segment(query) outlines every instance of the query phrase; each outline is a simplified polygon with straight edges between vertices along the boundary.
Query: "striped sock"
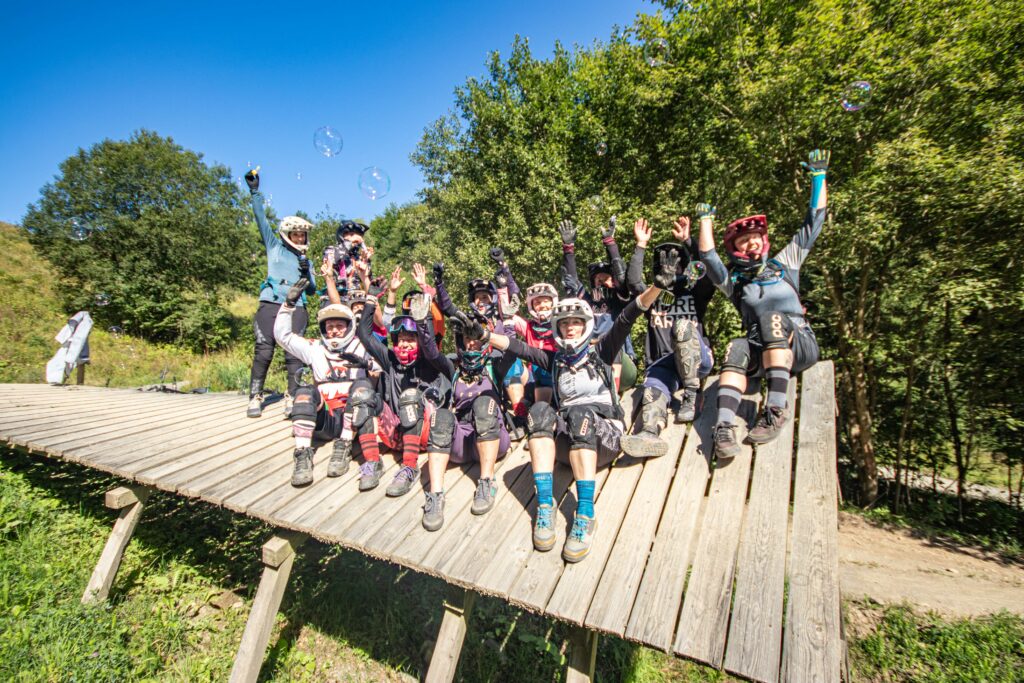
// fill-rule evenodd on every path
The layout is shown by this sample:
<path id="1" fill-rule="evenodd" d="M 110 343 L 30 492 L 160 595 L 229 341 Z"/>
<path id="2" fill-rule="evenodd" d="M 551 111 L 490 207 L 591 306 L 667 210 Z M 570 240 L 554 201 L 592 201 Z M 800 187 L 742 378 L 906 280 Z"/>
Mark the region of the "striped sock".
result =
<path id="1" fill-rule="evenodd" d="M 766 371 L 766 376 L 768 380 L 768 386 L 767 405 L 779 407 L 785 409 L 787 406 L 787 394 L 788 384 L 790 377 L 790 372 L 789 368 L 783 367 L 769 367 Z"/>
<path id="2" fill-rule="evenodd" d="M 371 462 L 380 460 L 379 447 L 376 434 L 371 432 L 367 434 L 360 434 L 358 439 L 363 456 L 366 461 Z"/>
<path id="3" fill-rule="evenodd" d="M 553 497 L 553 477 L 551 472 L 534 473 L 535 486 L 537 491 L 538 504 L 553 506 L 554 502 Z"/>
<path id="4" fill-rule="evenodd" d="M 403 434 L 402 439 L 402 453 L 403 465 L 415 469 L 418 463 L 418 457 L 420 450 L 420 435 L 418 434 Z"/>
<path id="5" fill-rule="evenodd" d="M 577 515 L 582 515 L 591 518 L 595 516 L 594 506 L 595 484 L 595 480 L 577 480 L 576 485 L 577 489 L 578 501 L 576 511 Z"/>
<path id="6" fill-rule="evenodd" d="M 737 388 L 729 386 L 724 386 L 719 389 L 717 401 L 718 411 L 717 423 L 733 424 L 741 401 L 741 393 Z"/>
<path id="7" fill-rule="evenodd" d="M 306 448 L 311 446 L 311 441 L 315 426 L 315 422 L 308 420 L 299 419 L 293 421 L 292 425 L 295 444 L 295 448 Z"/>

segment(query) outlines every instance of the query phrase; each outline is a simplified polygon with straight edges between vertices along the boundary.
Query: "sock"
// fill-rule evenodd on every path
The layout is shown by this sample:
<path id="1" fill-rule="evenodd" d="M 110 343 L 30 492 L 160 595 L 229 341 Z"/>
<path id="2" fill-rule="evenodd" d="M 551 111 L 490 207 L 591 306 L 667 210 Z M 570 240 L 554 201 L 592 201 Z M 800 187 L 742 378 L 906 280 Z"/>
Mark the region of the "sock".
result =
<path id="1" fill-rule="evenodd" d="M 578 499 L 576 514 L 592 518 L 595 516 L 594 507 L 595 480 L 577 480 L 576 484 Z"/>
<path id="2" fill-rule="evenodd" d="M 554 506 L 553 493 L 553 476 L 551 472 L 534 473 L 535 486 L 537 491 L 538 504 L 542 504 Z"/>
<path id="3" fill-rule="evenodd" d="M 402 453 L 403 465 L 412 468 L 417 468 L 418 461 L 418 457 L 420 450 L 420 436 L 418 433 L 414 434 L 407 434 L 402 435 Z"/>
<path id="4" fill-rule="evenodd" d="M 724 386 L 719 389 L 717 401 L 718 411 L 717 423 L 733 424 L 737 411 L 741 401 L 741 394 L 739 390 L 733 387 Z"/>
<path id="5" fill-rule="evenodd" d="M 311 446 L 311 440 L 315 427 L 315 423 L 308 420 L 295 420 L 293 423 L 293 434 L 296 448 L 306 448 Z"/>
<path id="6" fill-rule="evenodd" d="M 379 447 L 375 433 L 359 434 L 358 439 L 363 456 L 366 461 L 371 462 L 380 460 Z"/>
<path id="7" fill-rule="evenodd" d="M 766 371 L 766 376 L 768 380 L 768 386 L 767 405 L 779 407 L 785 409 L 787 402 L 787 390 L 790 377 L 790 369 L 783 367 L 769 367 Z"/>
<path id="8" fill-rule="evenodd" d="M 522 400 L 513 405 L 513 414 L 517 417 L 526 418 L 528 414 L 528 408 L 526 402 Z"/>

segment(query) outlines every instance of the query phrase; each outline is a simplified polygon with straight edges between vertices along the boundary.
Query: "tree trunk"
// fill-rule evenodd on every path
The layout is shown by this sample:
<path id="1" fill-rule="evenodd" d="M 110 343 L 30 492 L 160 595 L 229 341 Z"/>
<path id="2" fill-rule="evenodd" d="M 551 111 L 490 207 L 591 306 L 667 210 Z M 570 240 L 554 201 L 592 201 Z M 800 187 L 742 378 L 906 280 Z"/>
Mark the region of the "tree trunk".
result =
<path id="1" fill-rule="evenodd" d="M 944 358 L 942 377 L 943 388 L 953 444 L 955 461 L 957 469 L 957 495 L 958 521 L 963 522 L 963 508 L 966 470 L 964 456 L 963 444 L 959 426 L 959 411 L 954 395 L 950 376 L 953 371 L 949 358 L 949 348 L 951 333 L 951 305 L 947 299 L 945 307 L 944 333 L 945 341 L 943 354 Z"/>
<path id="2" fill-rule="evenodd" d="M 912 392 L 915 375 L 917 354 L 916 350 L 911 355 L 910 361 L 907 367 L 903 412 L 896 448 L 895 459 L 895 480 L 896 484 L 895 491 L 894 511 L 898 513 L 900 509 L 902 453 L 908 436 L 912 403 Z"/>

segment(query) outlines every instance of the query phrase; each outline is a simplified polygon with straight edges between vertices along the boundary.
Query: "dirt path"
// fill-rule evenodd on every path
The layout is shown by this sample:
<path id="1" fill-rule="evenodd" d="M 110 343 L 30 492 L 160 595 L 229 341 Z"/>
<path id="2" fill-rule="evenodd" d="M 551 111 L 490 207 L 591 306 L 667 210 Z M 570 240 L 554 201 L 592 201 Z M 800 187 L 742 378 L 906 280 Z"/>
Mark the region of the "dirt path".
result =
<path id="1" fill-rule="evenodd" d="M 1003 608 L 1024 615 L 1024 565 L 1008 563 L 994 554 L 933 539 L 915 537 L 910 531 L 885 529 L 873 526 L 857 515 L 841 513 L 839 542 L 841 588 L 846 597 L 856 598 L 867 596 L 879 602 L 909 602 L 924 610 L 934 610 L 948 615 L 971 616 L 993 613 Z"/>

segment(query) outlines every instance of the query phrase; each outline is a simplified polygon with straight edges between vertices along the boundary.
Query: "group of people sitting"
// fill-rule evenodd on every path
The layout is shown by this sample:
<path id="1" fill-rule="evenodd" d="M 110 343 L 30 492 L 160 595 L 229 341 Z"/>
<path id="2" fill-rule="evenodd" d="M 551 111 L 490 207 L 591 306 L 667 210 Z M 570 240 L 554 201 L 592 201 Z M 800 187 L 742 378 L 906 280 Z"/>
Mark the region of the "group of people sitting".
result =
<path id="1" fill-rule="evenodd" d="M 421 523 L 432 532 L 443 527 L 445 503 L 444 476 L 449 463 L 479 462 L 479 477 L 471 511 L 480 516 L 491 510 L 496 499 L 495 467 L 514 441 L 526 437 L 537 491 L 532 543 L 543 552 L 556 545 L 554 474 L 555 461 L 568 462 L 575 477 L 577 508 L 561 553 L 568 563 L 587 556 L 598 528 L 594 505 L 596 472 L 623 452 L 637 458 L 665 456 L 668 446 L 661 438 L 673 406 L 676 423 L 692 422 L 700 407 L 701 381 L 712 371 L 713 353 L 704 331 L 704 317 L 716 288 L 738 309 L 746 336 L 733 340 L 722 355 L 714 432 L 714 456 L 724 462 L 741 452 L 735 417 L 748 382 L 767 378 L 767 399 L 747 439 L 754 443 L 769 443 L 791 417 L 787 399 L 788 379 L 818 361 L 818 346 L 799 298 L 799 269 L 821 231 L 826 214 L 828 151 L 814 150 L 803 164 L 810 176 L 811 200 L 803 225 L 785 247 L 771 254 L 766 216 L 748 216 L 729 223 L 723 239 L 726 262 L 715 251 L 713 206 L 698 204 L 696 238 L 687 215 L 673 221 L 672 241 L 654 246 L 649 282 L 643 271 L 653 229 L 643 217 L 634 223 L 635 248 L 627 265 L 618 249 L 614 216 L 601 234 L 609 261 L 590 265 L 585 285 L 578 276 L 575 255 L 576 226 L 568 219 L 557 225 L 563 251 L 561 289 L 541 281 L 521 290 L 500 247 L 490 250 L 497 269 L 492 279 L 471 279 L 463 308 L 448 293 L 444 264 L 433 264 L 431 284 L 425 268 L 415 263 L 411 274 L 417 288 L 398 298 L 405 277 L 397 266 L 388 278 L 372 276 L 366 224 L 344 220 L 318 269 L 325 286 L 320 290 L 306 251 L 311 223 L 296 215 L 281 219 L 275 232 L 267 222 L 257 173 L 247 173 L 253 210 L 267 249 L 268 271 L 255 320 L 256 350 L 250 387 L 249 416 L 261 415 L 264 383 L 275 342 L 284 348 L 289 379 L 285 405 L 295 439 L 293 487 L 312 483 L 315 448 L 334 442 L 326 476 L 341 476 L 359 456 L 359 490 L 376 489 L 384 472 L 381 447 L 400 452 L 402 464 L 386 488 L 387 496 L 405 496 L 420 478 L 419 457 L 425 449 L 429 476 Z M 627 415 L 619 396 L 637 378 L 630 332 L 639 317 L 645 318 L 644 370 L 636 415 Z M 319 339 L 306 339 L 307 307 L 322 292 L 317 319 Z M 453 335 L 455 352 L 447 356 L 440 347 L 446 333 Z M 302 381 L 303 367 L 309 367 L 312 381 Z M 627 435 L 627 417 L 635 418 Z"/>

